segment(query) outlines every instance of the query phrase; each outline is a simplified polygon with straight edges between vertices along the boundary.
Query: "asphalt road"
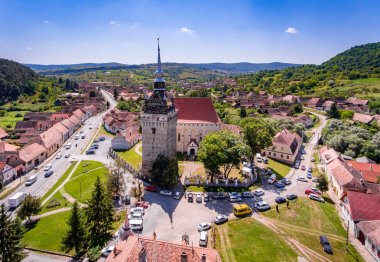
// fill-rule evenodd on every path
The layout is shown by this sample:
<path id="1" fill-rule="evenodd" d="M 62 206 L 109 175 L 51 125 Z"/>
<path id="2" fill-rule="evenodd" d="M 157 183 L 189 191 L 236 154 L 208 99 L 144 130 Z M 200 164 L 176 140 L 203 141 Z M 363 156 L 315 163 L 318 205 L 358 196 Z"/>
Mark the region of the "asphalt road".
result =
<path id="1" fill-rule="evenodd" d="M 102 90 L 103 95 L 110 103 L 110 108 L 106 111 L 90 118 L 72 136 L 64 143 L 62 147 L 46 160 L 38 166 L 38 170 L 34 170 L 25 175 L 29 177 L 33 175 L 37 175 L 37 180 L 33 185 L 29 186 L 22 185 L 19 187 L 11 194 L 4 199 L 0 201 L 0 204 L 8 202 L 8 199 L 18 192 L 22 192 L 36 196 L 43 196 L 60 178 L 68 168 L 70 165 L 70 160 L 81 157 L 83 150 L 89 146 L 102 122 L 102 117 L 110 110 L 116 106 L 116 101 L 112 98 L 110 94 Z M 45 172 L 43 169 L 48 163 L 52 164 L 53 175 L 47 178 L 44 177 Z M 81 139 L 75 140 L 75 136 L 76 134 L 80 135 L 86 135 L 85 139 Z M 70 149 L 64 149 L 65 145 L 69 143 L 73 144 Z M 61 159 L 55 159 L 58 153 L 62 154 Z M 15 210 L 9 210 L 13 217 L 17 209 Z M 70 158 L 65 158 L 65 154 L 70 153 Z M 80 129 L 81 130 L 85 131 L 81 134 Z M 75 144 L 79 145 L 76 148 Z"/>

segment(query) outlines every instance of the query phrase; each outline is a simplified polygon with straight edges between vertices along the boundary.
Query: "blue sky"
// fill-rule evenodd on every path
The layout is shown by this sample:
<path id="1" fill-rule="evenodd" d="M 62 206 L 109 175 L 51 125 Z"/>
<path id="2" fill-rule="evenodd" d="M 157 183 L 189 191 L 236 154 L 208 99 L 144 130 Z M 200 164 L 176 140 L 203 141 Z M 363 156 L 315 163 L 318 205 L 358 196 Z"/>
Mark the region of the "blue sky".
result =
<path id="1" fill-rule="evenodd" d="M 157 1 L 141 0 L 128 1 L 69 0 L 0 0 L 0 57 L 11 59 L 23 63 L 60 64 L 87 62 L 118 62 L 130 64 L 150 63 L 156 61 L 156 36 L 160 36 L 162 58 L 163 62 L 181 62 L 196 63 L 219 62 L 269 62 L 320 63 L 353 46 L 366 43 L 380 41 L 380 21 L 379 17 L 380 1 L 372 0 L 261 0 L 254 1 L 196 0 Z"/>

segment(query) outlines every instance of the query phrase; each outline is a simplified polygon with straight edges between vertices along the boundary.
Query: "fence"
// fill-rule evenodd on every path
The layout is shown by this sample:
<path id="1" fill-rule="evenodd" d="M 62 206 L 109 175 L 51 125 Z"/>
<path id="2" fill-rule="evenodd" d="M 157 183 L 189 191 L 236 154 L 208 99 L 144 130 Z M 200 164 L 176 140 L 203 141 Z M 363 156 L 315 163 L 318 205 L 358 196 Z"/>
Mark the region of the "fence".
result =
<path id="1" fill-rule="evenodd" d="M 141 172 L 140 171 L 135 169 L 135 168 L 122 158 L 112 149 L 110 149 L 109 155 L 114 159 L 120 161 L 122 163 L 123 163 L 124 168 L 130 172 L 135 178 L 140 176 L 141 174 Z"/>

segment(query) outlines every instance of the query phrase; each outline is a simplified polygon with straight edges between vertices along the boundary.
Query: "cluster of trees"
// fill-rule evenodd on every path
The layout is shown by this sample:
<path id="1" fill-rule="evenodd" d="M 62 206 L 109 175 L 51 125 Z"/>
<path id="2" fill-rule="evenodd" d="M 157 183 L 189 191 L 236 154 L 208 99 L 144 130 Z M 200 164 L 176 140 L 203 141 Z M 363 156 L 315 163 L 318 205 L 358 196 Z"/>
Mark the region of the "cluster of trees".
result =
<path id="1" fill-rule="evenodd" d="M 35 92 L 35 86 L 34 81 L 37 80 L 37 76 L 34 71 L 25 66 L 13 61 L 5 59 L 0 59 L 0 104 L 7 103 L 5 102 L 17 100 L 20 95 L 24 93 L 28 95 L 33 95 Z"/>
<path id="2" fill-rule="evenodd" d="M 177 159 L 173 158 L 170 158 L 163 154 L 159 154 L 153 163 L 150 171 L 152 178 L 152 182 L 157 185 L 166 188 L 171 188 L 177 184 L 178 182 L 179 174 L 178 163 Z"/>
<path id="3" fill-rule="evenodd" d="M 331 119 L 328 123 L 322 132 L 322 139 L 323 143 L 346 155 L 353 157 L 362 156 L 360 155 L 366 156 L 376 161 L 380 161 L 380 134 L 379 130 L 377 126 L 370 126 L 355 124 L 346 121 L 335 119 Z"/>
<path id="4" fill-rule="evenodd" d="M 140 112 L 142 109 L 143 100 L 140 100 L 134 101 L 130 99 L 126 101 L 125 102 L 123 98 L 121 98 L 116 107 L 121 110 L 124 110 L 130 112 Z"/>

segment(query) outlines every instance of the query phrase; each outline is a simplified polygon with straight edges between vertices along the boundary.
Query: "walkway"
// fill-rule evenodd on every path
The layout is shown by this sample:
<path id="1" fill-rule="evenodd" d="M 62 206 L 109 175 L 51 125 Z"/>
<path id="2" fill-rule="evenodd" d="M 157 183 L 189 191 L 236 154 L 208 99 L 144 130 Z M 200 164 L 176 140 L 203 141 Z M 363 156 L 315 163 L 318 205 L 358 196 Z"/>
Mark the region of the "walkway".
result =
<path id="1" fill-rule="evenodd" d="M 142 153 L 140 151 L 141 146 L 142 148 L 142 144 L 140 141 L 134 148 L 135 152 L 139 155 L 142 156 Z"/>

